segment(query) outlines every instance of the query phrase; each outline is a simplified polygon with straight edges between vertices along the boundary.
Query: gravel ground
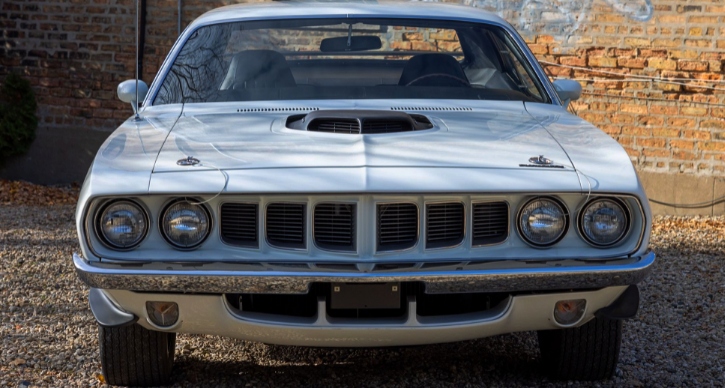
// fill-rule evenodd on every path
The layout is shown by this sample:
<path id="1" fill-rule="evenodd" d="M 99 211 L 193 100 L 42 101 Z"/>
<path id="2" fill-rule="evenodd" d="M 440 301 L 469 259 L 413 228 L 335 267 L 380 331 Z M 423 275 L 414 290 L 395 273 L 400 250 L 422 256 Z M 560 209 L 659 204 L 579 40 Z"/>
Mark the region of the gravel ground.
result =
<path id="1" fill-rule="evenodd" d="M 641 285 L 643 303 L 638 317 L 626 323 L 619 366 L 614 380 L 594 383 L 552 382 L 539 371 L 537 341 L 534 333 L 524 333 L 450 344 L 389 349 L 315 349 L 268 345 L 208 336 L 180 335 L 177 344 L 174 386 L 564 386 L 722 386 L 725 377 L 725 218 L 657 218 L 651 246 L 659 256 L 653 274 Z M 95 322 L 87 303 L 87 288 L 76 278 L 70 256 L 77 248 L 72 205 L 32 206 L 6 202 L 0 208 L 0 370 L 0 386 L 103 386 Z"/>

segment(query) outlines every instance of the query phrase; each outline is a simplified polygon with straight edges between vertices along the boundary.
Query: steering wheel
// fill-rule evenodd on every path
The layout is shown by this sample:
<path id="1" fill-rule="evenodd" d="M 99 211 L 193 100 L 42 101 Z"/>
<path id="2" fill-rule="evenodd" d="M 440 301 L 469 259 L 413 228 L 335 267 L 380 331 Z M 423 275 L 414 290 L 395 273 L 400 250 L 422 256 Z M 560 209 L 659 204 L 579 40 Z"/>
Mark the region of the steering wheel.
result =
<path id="1" fill-rule="evenodd" d="M 470 86 L 470 83 L 466 80 L 449 74 L 441 73 L 433 73 L 418 77 L 407 83 L 405 86 L 411 86 L 419 81 L 434 77 L 444 78 L 453 80 L 465 86 Z"/>

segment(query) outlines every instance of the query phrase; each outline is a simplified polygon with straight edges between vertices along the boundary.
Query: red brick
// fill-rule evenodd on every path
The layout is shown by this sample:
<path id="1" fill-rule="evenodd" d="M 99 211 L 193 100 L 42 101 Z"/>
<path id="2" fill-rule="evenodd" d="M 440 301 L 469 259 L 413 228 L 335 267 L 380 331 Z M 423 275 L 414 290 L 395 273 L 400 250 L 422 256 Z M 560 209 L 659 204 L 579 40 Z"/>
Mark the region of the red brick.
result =
<path id="1" fill-rule="evenodd" d="M 677 70 L 677 62 L 673 60 L 660 58 L 652 58 L 647 61 L 648 67 L 656 69 L 667 70 Z"/>
<path id="2" fill-rule="evenodd" d="M 706 140 L 710 140 L 711 136 L 710 132 L 702 131 L 686 130 L 682 132 L 682 137 L 688 139 Z"/>
<path id="3" fill-rule="evenodd" d="M 670 117 L 667 121 L 668 125 L 675 127 L 686 128 L 690 128 L 694 127 L 696 123 L 694 119 L 678 117 Z"/>
<path id="4" fill-rule="evenodd" d="M 725 130 L 725 120 L 720 120 L 714 119 L 716 120 L 705 120 L 700 123 L 700 128 L 716 129 L 721 130 Z"/>
<path id="5" fill-rule="evenodd" d="M 635 126 L 623 126 L 622 129 L 622 134 L 627 135 L 644 137 L 648 137 L 651 136 L 651 129 Z"/>
<path id="6" fill-rule="evenodd" d="M 621 106 L 621 110 L 622 112 L 638 114 L 646 114 L 648 113 L 648 109 L 646 105 L 630 104 L 622 104 Z"/>
<path id="7" fill-rule="evenodd" d="M 707 108 L 701 107 L 686 107 L 686 106 L 680 108 L 680 112 L 682 115 L 693 116 L 704 117 L 707 113 Z"/>
<path id="8" fill-rule="evenodd" d="M 695 143 L 694 141 L 679 139 L 671 139 L 670 142 L 670 146 L 677 149 L 683 149 L 690 150 L 694 149 Z"/>
<path id="9" fill-rule="evenodd" d="M 680 136 L 680 131 L 676 129 L 666 128 L 653 128 L 652 131 L 653 136 L 672 138 L 676 138 Z"/>
<path id="10" fill-rule="evenodd" d="M 665 157 L 665 158 L 670 156 L 670 151 L 662 149 L 642 149 L 642 154 L 647 157 Z"/>
<path id="11" fill-rule="evenodd" d="M 697 147 L 701 150 L 706 151 L 725 151 L 725 141 L 709 141 L 705 142 L 699 142 Z"/>
<path id="12" fill-rule="evenodd" d="M 618 58 L 618 65 L 621 67 L 634 68 L 638 68 L 640 69 L 645 68 L 646 64 L 646 59 L 644 58 Z"/>
<path id="13" fill-rule="evenodd" d="M 709 63 L 705 61 L 679 61 L 677 64 L 677 69 L 684 71 L 695 71 L 702 72 L 707 71 L 709 67 Z"/>
<path id="14" fill-rule="evenodd" d="M 664 125 L 664 119 L 663 117 L 655 116 L 641 116 L 643 117 L 639 117 L 638 122 L 640 125 L 649 126 L 660 126 Z"/>
<path id="15" fill-rule="evenodd" d="M 643 146 L 651 148 L 664 148 L 666 145 L 666 139 L 658 138 L 640 138 L 642 139 L 637 139 L 637 144 Z"/>
<path id="16" fill-rule="evenodd" d="M 586 58 L 582 57 L 563 56 L 559 58 L 559 63 L 563 65 L 572 66 L 584 67 L 587 66 L 587 62 Z"/>
<path id="17" fill-rule="evenodd" d="M 617 58 L 603 57 L 590 57 L 589 56 L 588 61 L 589 66 L 596 67 L 609 67 L 613 68 L 617 67 Z"/>
<path id="18" fill-rule="evenodd" d="M 679 150 L 675 150 L 677 151 L 673 151 L 672 156 L 674 159 L 681 160 L 694 160 L 698 157 L 697 153 L 687 151 Z"/>

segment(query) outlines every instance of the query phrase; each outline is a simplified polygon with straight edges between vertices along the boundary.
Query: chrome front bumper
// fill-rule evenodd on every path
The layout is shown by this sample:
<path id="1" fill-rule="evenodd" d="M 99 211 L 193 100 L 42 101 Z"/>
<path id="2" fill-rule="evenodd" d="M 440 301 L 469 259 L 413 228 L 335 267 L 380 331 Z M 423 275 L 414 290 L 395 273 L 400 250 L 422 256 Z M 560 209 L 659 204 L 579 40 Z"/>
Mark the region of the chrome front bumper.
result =
<path id="1" fill-rule="evenodd" d="M 325 270 L 313 267 L 306 268 L 290 267 L 272 263 L 109 263 L 89 262 L 77 254 L 73 255 L 76 270 L 81 280 L 91 288 L 153 292 L 216 293 L 257 293 L 302 294 L 307 293 L 311 283 L 346 282 L 424 282 L 426 293 L 502 292 L 589 289 L 637 284 L 648 275 L 655 260 L 655 254 L 649 251 L 645 256 L 622 259 L 592 260 L 572 260 L 525 262 L 513 260 L 456 264 L 428 269 L 423 267 L 377 271 Z"/>

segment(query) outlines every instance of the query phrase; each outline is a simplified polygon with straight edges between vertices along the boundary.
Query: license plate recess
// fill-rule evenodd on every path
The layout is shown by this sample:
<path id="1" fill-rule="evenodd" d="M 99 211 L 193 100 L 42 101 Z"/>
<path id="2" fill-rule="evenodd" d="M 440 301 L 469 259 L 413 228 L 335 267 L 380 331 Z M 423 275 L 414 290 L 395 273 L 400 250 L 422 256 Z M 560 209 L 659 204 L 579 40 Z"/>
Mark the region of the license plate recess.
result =
<path id="1" fill-rule="evenodd" d="M 399 309 L 401 304 L 401 288 L 399 282 L 390 282 L 386 283 L 331 283 L 331 293 L 330 308 L 335 309 Z"/>

